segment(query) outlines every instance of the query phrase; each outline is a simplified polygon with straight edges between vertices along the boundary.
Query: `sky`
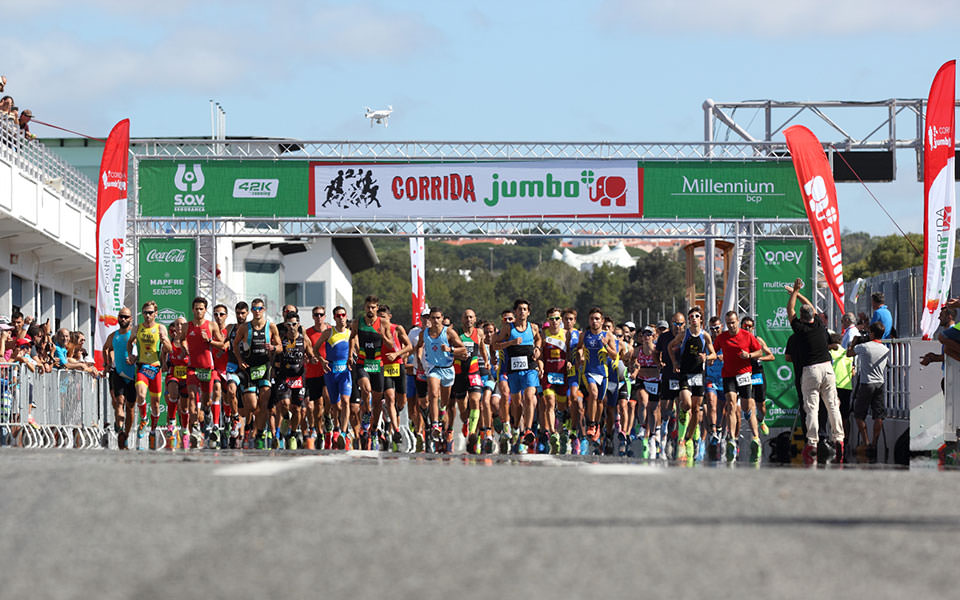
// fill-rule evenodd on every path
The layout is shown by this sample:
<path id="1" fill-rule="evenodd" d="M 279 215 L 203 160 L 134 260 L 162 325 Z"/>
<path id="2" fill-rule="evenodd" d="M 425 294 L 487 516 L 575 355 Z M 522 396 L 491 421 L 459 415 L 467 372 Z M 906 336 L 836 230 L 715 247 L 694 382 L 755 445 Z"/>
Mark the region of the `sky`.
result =
<path id="1" fill-rule="evenodd" d="M 3 0 L 6 28 L 0 39 L 0 71 L 8 77 L 7 91 L 21 108 L 31 108 L 37 119 L 103 138 L 117 120 L 130 117 L 132 137 L 207 136 L 211 133 L 209 100 L 218 101 L 227 111 L 227 134 L 321 140 L 433 141 L 694 142 L 703 140 L 703 100 L 725 102 L 761 99 L 814 101 L 925 98 L 938 67 L 958 54 L 955 27 L 960 9 L 949 0 L 796 0 L 522 1 L 294 2 L 105 0 L 77 2 Z M 912 151 L 900 151 L 897 183 L 871 183 L 868 187 L 904 229 L 921 232 L 922 184 L 916 181 L 916 159 Z M 887 235 L 896 229 L 859 183 L 838 185 L 842 228 Z M 865 135 L 887 117 L 876 110 L 848 109 L 830 114 L 857 136 Z M 370 126 L 363 107 L 381 108 L 394 106 L 388 128 Z M 807 115 L 794 123 L 808 125 L 826 142 L 840 139 Z M 898 138 L 915 135 L 915 115 L 898 117 Z M 756 130 L 764 119 L 739 112 L 735 118 Z M 42 137 L 60 137 L 64 133 L 35 124 L 32 130 Z"/>

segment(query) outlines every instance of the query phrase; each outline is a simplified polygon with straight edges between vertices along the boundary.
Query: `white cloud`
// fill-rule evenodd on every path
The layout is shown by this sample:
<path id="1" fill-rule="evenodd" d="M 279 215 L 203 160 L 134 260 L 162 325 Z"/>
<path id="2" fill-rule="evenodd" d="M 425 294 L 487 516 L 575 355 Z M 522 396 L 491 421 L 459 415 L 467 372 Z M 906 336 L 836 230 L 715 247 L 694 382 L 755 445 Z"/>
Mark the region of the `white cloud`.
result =
<path id="1" fill-rule="evenodd" d="M 887 32 L 912 33 L 943 27 L 948 16 L 955 13 L 955 4 L 949 0 L 915 0 L 911 2 L 896 0 L 691 0 L 679 1 L 605 0 L 597 13 L 598 20 L 605 27 L 613 26 L 671 35 L 694 34 L 713 34 L 727 36 L 734 34 L 749 34 L 763 37 L 790 36 L 850 35 Z"/>

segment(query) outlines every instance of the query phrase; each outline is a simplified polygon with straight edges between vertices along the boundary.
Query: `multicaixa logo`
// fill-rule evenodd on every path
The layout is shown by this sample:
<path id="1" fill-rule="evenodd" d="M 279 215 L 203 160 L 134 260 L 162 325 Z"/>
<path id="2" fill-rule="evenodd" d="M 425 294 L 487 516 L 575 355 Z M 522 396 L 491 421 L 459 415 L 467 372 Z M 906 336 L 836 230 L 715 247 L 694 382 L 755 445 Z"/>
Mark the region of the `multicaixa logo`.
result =
<path id="1" fill-rule="evenodd" d="M 180 163 L 177 167 L 174 177 L 174 184 L 177 190 L 189 193 L 179 193 L 174 195 L 174 212 L 201 212 L 205 210 L 204 201 L 205 195 L 197 193 L 203 189 L 205 181 L 203 170 L 200 164 L 193 164 L 189 171 L 186 164 Z"/>

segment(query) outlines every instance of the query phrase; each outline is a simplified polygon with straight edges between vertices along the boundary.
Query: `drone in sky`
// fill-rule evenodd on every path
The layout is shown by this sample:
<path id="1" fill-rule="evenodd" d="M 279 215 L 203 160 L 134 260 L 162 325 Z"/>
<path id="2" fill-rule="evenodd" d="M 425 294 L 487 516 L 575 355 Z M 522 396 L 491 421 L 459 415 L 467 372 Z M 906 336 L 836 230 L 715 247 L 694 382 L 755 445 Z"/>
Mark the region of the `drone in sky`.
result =
<path id="1" fill-rule="evenodd" d="M 366 112 L 364 116 L 370 120 L 371 129 L 375 123 L 378 124 L 383 124 L 386 128 L 388 125 L 387 119 L 393 111 L 392 105 L 388 105 L 387 109 L 372 110 L 368 107 L 365 107 Z"/>

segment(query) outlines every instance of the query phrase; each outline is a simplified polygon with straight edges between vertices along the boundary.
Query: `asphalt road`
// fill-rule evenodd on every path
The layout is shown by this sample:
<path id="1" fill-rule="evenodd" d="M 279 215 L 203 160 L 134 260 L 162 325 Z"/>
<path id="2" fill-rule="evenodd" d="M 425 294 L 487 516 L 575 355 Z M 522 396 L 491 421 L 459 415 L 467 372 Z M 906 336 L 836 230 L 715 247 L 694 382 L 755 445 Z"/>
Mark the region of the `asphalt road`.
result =
<path id="1" fill-rule="evenodd" d="M 411 598 L 615 598 L 620 597 L 713 598 L 730 596 L 896 598 L 955 597 L 957 585 L 960 474 L 929 469 L 777 468 L 665 468 L 637 463 L 544 457 L 528 459 L 421 458 L 413 455 L 282 453 L 59 451 L 0 448 L 0 565 L 0 598 Z"/>

